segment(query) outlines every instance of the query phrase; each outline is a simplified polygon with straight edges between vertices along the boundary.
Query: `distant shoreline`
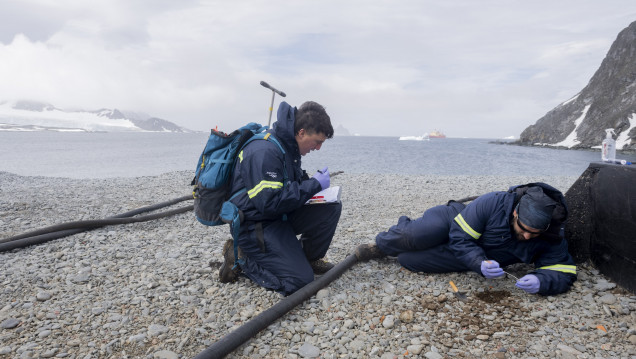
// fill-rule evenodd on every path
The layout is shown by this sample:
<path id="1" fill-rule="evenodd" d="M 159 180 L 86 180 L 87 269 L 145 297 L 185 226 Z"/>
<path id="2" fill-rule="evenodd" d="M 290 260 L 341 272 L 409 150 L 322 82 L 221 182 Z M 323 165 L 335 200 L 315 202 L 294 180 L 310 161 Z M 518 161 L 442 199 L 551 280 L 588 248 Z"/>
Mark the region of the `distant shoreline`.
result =
<path id="1" fill-rule="evenodd" d="M 522 143 L 518 141 L 495 140 L 487 142 L 491 144 L 506 145 L 511 145 L 524 147 L 539 148 L 548 148 L 560 150 L 575 150 L 579 151 L 600 152 L 600 148 L 589 147 L 591 148 L 576 147 L 556 146 L 548 144 L 543 144 L 539 145 L 535 144 L 530 144 Z M 617 150 L 617 154 L 623 153 L 624 154 L 630 154 L 628 155 L 636 154 L 636 150 L 626 149 L 628 150 Z"/>

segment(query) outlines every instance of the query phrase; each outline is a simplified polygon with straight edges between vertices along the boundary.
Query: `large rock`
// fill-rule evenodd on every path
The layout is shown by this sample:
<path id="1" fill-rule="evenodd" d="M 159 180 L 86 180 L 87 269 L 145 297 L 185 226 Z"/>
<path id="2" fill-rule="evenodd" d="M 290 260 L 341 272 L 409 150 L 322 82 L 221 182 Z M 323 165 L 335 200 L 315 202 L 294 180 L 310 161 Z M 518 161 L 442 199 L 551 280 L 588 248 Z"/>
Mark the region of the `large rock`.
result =
<path id="1" fill-rule="evenodd" d="M 589 260 L 603 273 L 619 284 L 636 294 L 636 235 L 636 221 L 634 217 L 636 207 L 636 166 L 626 166 L 596 162 L 591 164 L 570 188 L 565 195 L 569 211 L 569 216 L 565 231 L 568 239 L 569 250 L 576 262 L 580 263 Z"/>

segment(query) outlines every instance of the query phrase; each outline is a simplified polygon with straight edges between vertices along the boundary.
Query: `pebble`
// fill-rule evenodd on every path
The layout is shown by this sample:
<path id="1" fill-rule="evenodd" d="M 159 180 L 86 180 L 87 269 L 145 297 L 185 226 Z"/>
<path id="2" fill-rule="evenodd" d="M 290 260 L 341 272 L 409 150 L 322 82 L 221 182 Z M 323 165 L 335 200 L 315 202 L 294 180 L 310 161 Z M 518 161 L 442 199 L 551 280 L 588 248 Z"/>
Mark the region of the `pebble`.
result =
<path id="1" fill-rule="evenodd" d="M 600 292 L 606 291 L 612 289 L 616 287 L 616 284 L 611 282 L 606 279 L 602 278 L 599 278 L 593 288 Z"/>
<path id="2" fill-rule="evenodd" d="M 442 359 L 443 357 L 443 356 L 436 352 L 428 352 L 424 354 L 427 359 Z"/>
<path id="3" fill-rule="evenodd" d="M 48 349 L 50 350 L 46 350 L 43 354 L 42 352 L 42 357 L 45 358 L 50 358 L 54 356 L 55 356 L 58 351 L 58 349 Z"/>
<path id="4" fill-rule="evenodd" d="M 36 298 L 39 301 L 45 301 L 50 299 L 51 298 L 51 294 L 47 292 L 38 292 Z"/>
<path id="5" fill-rule="evenodd" d="M 411 345 L 407 346 L 407 351 L 412 354 L 419 355 L 422 351 L 424 347 L 423 345 L 419 344 L 415 345 Z"/>
<path id="6" fill-rule="evenodd" d="M 383 327 L 389 329 L 394 327 L 395 323 L 395 318 L 393 315 L 389 315 L 387 316 L 386 316 L 382 323 Z"/>
<path id="7" fill-rule="evenodd" d="M 151 324 L 148 328 L 148 335 L 149 337 L 153 337 L 158 336 L 169 331 L 169 328 L 163 325 L 155 324 Z"/>
<path id="8" fill-rule="evenodd" d="M 179 355 L 178 354 L 168 350 L 162 350 L 158 351 L 153 354 L 153 358 L 158 359 L 178 359 L 179 357 Z"/>
<path id="9" fill-rule="evenodd" d="M 407 310 L 400 313 L 399 320 L 404 323 L 409 323 L 413 322 L 413 318 L 414 314 L 412 310 Z"/>
<path id="10" fill-rule="evenodd" d="M 0 328 L 5 329 L 12 329 L 16 327 L 20 324 L 20 321 L 18 319 L 14 318 L 7 318 L 0 323 Z"/>
<path id="11" fill-rule="evenodd" d="M 328 288 L 323 288 L 317 292 L 316 297 L 317 300 L 321 300 L 329 297 L 330 293 L 330 292 Z"/>
<path id="12" fill-rule="evenodd" d="M 144 341 L 146 338 L 146 334 L 144 333 L 140 334 L 139 334 L 131 336 L 127 339 L 127 342 L 132 343 L 136 343 Z"/>
<path id="13" fill-rule="evenodd" d="M 533 311 L 531 314 L 531 316 L 541 318 L 546 316 L 548 312 L 547 310 L 541 310 L 537 311 Z"/>
<path id="14" fill-rule="evenodd" d="M 580 351 L 573 348 L 569 346 L 562 344 L 557 344 L 557 348 L 563 352 L 574 355 L 581 355 L 582 353 Z"/>
<path id="15" fill-rule="evenodd" d="M 320 354 L 320 349 L 315 346 L 309 343 L 305 342 L 299 349 L 298 352 L 302 357 L 307 358 L 315 358 L 319 356 Z"/>
<path id="16" fill-rule="evenodd" d="M 0 254 L 0 356 L 20 358 L 148 358 L 167 359 L 193 357 L 285 298 L 241 278 L 235 283 L 221 284 L 217 277 L 222 245 L 230 236 L 226 226 L 209 227 L 199 224 L 191 212 L 152 221 L 105 227 Z M 356 264 L 337 279 L 267 327 L 227 356 L 234 358 L 424 357 L 430 359 L 461 357 L 588 358 L 632 358 L 636 356 L 636 295 L 623 290 L 588 264 L 578 265 L 579 279 L 568 293 L 548 297 L 529 295 L 517 289 L 511 280 L 489 281 L 474 273 L 418 274 L 401 269 L 395 258 L 385 258 Z M 138 178 L 76 179 L 18 176 L 0 171 L 0 217 L 3 237 L 69 221 L 104 218 L 190 194 L 192 173 L 185 171 Z M 418 176 L 343 174 L 333 178 L 331 184 L 343 187 L 343 213 L 327 256 L 334 264 L 347 258 L 358 244 L 372 242 L 378 232 L 387 230 L 402 214 L 415 219 L 427 208 L 455 199 L 508 188 L 512 184 L 543 181 L 565 191 L 577 178 L 571 177 Z M 476 296 L 490 291 L 506 291 L 501 301 L 489 304 Z M 468 294 L 468 303 L 461 302 L 450 292 L 449 279 Z M 507 267 L 512 273 L 525 274 L 533 267 L 522 264 Z M 192 204 L 187 201 L 163 210 Z M 596 328 L 601 323 L 608 332 Z M 210 267 L 208 261 L 219 263 Z"/>
<path id="17" fill-rule="evenodd" d="M 616 297 L 612 294 L 606 294 L 598 298 L 598 301 L 601 303 L 610 305 L 616 303 Z"/>

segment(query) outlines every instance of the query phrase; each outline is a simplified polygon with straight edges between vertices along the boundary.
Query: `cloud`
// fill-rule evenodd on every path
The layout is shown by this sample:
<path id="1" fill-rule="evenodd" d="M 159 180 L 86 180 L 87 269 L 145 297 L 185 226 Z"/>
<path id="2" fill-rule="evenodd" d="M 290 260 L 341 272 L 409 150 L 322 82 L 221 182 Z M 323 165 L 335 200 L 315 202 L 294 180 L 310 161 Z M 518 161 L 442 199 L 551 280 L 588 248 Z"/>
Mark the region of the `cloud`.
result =
<path id="1" fill-rule="evenodd" d="M 636 10 L 631 0 L 614 0 L 582 6 L 576 1 L 503 2 L 498 0 L 441 2 L 435 1 L 323 1 L 319 2 L 247 1 L 133 1 L 113 0 L 89 1 L 3 1 L 0 11 L 13 16 L 0 29 L 0 101 L 24 98 L 49 102 L 58 107 L 92 109 L 108 107 L 149 113 L 192 129 L 205 130 L 216 125 L 231 130 L 248 121 L 266 121 L 272 93 L 258 85 L 261 79 L 288 93 L 287 102 L 297 106 L 306 100 L 315 100 L 326 106 L 334 122 L 363 135 L 413 135 L 439 128 L 452 137 L 493 137 L 516 136 L 549 110 L 579 92 L 599 66 L 617 34 L 633 20 Z"/>

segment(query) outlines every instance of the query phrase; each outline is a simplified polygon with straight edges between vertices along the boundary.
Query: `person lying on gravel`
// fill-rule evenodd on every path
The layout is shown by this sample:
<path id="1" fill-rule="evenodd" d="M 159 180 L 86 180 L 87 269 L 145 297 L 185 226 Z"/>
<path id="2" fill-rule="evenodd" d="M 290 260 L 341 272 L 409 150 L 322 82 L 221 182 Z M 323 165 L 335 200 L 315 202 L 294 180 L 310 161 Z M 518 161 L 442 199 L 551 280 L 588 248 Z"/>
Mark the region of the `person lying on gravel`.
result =
<path id="1" fill-rule="evenodd" d="M 301 157 L 315 150 L 319 150 L 326 139 L 333 137 L 334 132 L 330 119 L 323 106 L 315 102 L 309 101 L 304 103 L 297 109 L 284 102 L 279 105 L 276 121 L 268 132 L 278 140 L 285 150 L 284 155 L 276 144 L 270 141 L 251 141 L 240 153 L 233 172 L 231 192 L 235 193 L 242 189 L 247 190 L 231 201 L 242 211 L 244 217 L 238 237 L 238 254 L 240 267 L 233 268 L 235 261 L 232 239 L 226 242 L 223 249 L 224 261 L 219 271 L 220 281 L 224 283 L 235 281 L 241 272 L 257 284 L 269 289 L 288 295 L 314 280 L 314 274 L 323 274 L 334 266 L 323 259 L 330 246 L 340 217 L 342 206 L 340 202 L 320 205 L 304 205 L 314 195 L 330 186 L 330 175 L 327 167 L 310 177 L 301 167 Z M 299 241 L 296 234 L 301 234 Z"/>
<path id="2" fill-rule="evenodd" d="M 507 191 L 492 192 L 479 197 L 467 205 L 454 201 L 428 209 L 420 218 L 413 220 L 405 216 L 400 217 L 397 224 L 376 236 L 375 244 L 363 244 L 356 248 L 356 256 L 362 261 L 385 256 L 395 256 L 403 267 L 415 272 L 430 272 L 434 273 L 474 271 L 489 279 L 506 275 L 501 267 L 522 262 L 535 264 L 535 270 L 517 280 L 516 286 L 528 293 L 550 295 L 566 292 L 577 278 L 573 259 L 569 253 L 564 235 L 565 222 L 568 214 L 564 196 L 560 191 L 545 183 L 532 183 L 525 185 L 513 186 Z"/>

